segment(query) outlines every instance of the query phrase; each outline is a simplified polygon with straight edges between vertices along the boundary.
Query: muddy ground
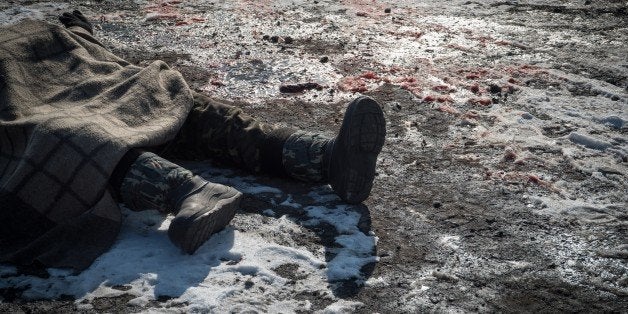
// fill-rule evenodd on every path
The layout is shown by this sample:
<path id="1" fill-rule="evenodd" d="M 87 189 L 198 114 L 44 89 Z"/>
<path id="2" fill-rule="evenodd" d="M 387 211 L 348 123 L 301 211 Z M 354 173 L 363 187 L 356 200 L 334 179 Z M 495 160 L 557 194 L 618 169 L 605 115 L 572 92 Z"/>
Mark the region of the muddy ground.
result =
<path id="1" fill-rule="evenodd" d="M 0 4 L 2 11 L 17 7 L 45 9 L 41 18 L 53 21 L 56 10 L 78 8 L 95 21 L 96 33 L 113 52 L 139 65 L 161 58 L 183 73 L 193 88 L 217 97 L 230 99 L 260 120 L 331 134 L 339 127 L 345 103 L 360 93 L 380 101 L 387 119 L 387 141 L 378 162 L 378 173 L 371 197 L 365 203 L 365 226 L 379 238 L 376 251 L 380 261 L 363 268 L 364 279 L 338 283 L 333 293 L 339 298 L 361 302 L 358 312 L 628 312 L 628 228 L 627 191 L 628 22 L 627 1 L 245 1 L 213 2 L 209 1 L 129 2 L 103 0 L 90 2 L 70 1 L 60 8 L 32 1 L 10 1 Z M 0 311 L 48 312 L 77 309 L 72 300 L 34 301 L 20 299 L 18 291 L 4 291 Z M 94 299 L 93 310 L 109 312 L 149 310 L 127 306 L 128 297 Z M 297 196 L 308 191 L 307 185 L 263 177 L 259 181 Z M 280 93 L 281 84 L 316 82 L 323 87 L 296 94 Z M 241 215 L 252 215 L 270 201 L 251 195 Z M 317 311 L 330 303 L 314 295 L 303 295 Z M 329 241 L 323 229 L 311 241 Z"/>

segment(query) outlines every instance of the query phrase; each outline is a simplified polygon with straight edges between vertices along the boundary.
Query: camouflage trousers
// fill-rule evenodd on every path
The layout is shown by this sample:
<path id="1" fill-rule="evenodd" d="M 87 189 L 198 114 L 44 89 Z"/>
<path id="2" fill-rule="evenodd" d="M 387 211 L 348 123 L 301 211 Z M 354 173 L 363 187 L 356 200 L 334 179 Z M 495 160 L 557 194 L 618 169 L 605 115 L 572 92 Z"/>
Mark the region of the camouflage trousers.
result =
<path id="1" fill-rule="evenodd" d="M 211 159 L 241 167 L 255 173 L 265 173 L 279 175 L 286 175 L 300 180 L 312 182 L 324 181 L 322 159 L 328 138 L 319 134 L 302 132 L 287 128 L 279 128 L 258 121 L 246 114 L 242 110 L 223 101 L 215 100 L 195 92 L 194 98 L 195 104 L 182 128 L 177 136 L 164 150 L 163 157 L 190 160 L 202 160 Z"/>
<path id="2" fill-rule="evenodd" d="M 277 128 L 260 122 L 243 113 L 240 109 L 223 102 L 216 101 L 200 94 L 195 94 L 195 105 L 176 138 L 164 148 L 161 154 L 167 158 L 194 160 L 213 159 L 245 168 L 255 173 L 262 172 L 278 175 L 287 175 L 296 179 L 312 182 L 320 182 L 325 180 L 323 158 L 329 139 L 319 134 L 308 133 L 285 128 Z M 193 176 L 192 172 L 151 152 L 132 151 L 130 159 L 132 163 L 125 168 L 123 177 L 119 178 L 119 197 L 132 210 L 155 209 L 164 212 L 174 212 L 167 195 L 175 188 Z"/>
<path id="3" fill-rule="evenodd" d="M 164 212 L 174 212 L 173 204 L 169 201 L 169 195 L 171 191 L 193 176 L 192 172 L 157 155 L 150 152 L 145 152 L 140 154 L 130 166 L 120 185 L 119 195 L 124 204 L 131 209 L 136 211 L 152 209 Z"/>

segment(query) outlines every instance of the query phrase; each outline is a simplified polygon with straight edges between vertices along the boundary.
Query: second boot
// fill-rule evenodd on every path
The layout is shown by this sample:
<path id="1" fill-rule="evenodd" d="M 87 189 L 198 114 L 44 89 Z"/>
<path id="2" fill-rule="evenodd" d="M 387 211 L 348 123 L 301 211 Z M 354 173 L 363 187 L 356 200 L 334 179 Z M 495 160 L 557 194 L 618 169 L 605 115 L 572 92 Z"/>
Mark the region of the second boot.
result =
<path id="1" fill-rule="evenodd" d="M 284 168 L 288 175 L 304 181 L 329 183 L 334 191 L 344 201 L 351 204 L 361 203 L 370 195 L 375 175 L 377 157 L 383 147 L 385 139 L 385 120 L 384 115 L 378 103 L 370 97 L 363 96 L 356 99 L 349 104 L 345 113 L 342 124 L 335 138 L 329 138 L 319 134 L 300 132 L 295 132 L 288 137 L 283 147 L 282 162 Z"/>
<path id="2" fill-rule="evenodd" d="M 213 234 L 223 229 L 233 219 L 243 194 L 231 187 L 209 182 L 198 176 L 193 175 L 190 171 L 150 152 L 146 152 L 139 155 L 130 166 L 121 183 L 119 194 L 124 204 L 134 211 L 155 209 L 165 213 L 171 213 L 175 214 L 168 230 L 169 237 L 172 242 L 189 254 L 193 253 Z"/>

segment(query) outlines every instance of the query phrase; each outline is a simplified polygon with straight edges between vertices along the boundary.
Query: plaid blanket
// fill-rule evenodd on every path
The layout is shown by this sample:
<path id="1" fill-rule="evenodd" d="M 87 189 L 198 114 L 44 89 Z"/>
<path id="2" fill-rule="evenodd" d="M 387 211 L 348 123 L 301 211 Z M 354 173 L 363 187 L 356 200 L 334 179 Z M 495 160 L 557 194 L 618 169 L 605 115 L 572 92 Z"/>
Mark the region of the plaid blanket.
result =
<path id="1" fill-rule="evenodd" d="M 83 270 L 114 243 L 120 226 L 121 213 L 108 188 L 108 181 L 113 170 L 123 155 L 132 147 L 148 147 L 162 144 L 172 139 L 181 127 L 193 103 L 192 92 L 178 72 L 170 69 L 164 62 L 157 61 L 144 68 L 132 65 L 112 54 L 83 29 L 75 27 L 69 29 L 38 21 L 24 21 L 12 26 L 0 28 L 0 261 L 21 264 L 36 264 L 48 267 L 67 267 Z"/>

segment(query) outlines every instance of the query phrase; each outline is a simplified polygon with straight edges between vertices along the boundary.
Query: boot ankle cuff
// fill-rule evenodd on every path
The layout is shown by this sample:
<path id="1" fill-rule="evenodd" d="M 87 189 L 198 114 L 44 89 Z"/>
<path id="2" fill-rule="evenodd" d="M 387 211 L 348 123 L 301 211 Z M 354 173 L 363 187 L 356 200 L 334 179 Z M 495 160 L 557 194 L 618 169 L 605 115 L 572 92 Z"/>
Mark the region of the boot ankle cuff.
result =
<path id="1" fill-rule="evenodd" d="M 270 131 L 265 141 L 260 150 L 260 170 L 265 173 L 278 176 L 288 176 L 288 174 L 285 170 L 282 162 L 283 148 L 288 138 L 296 132 L 292 129 L 286 128 L 281 128 Z"/>
<path id="2" fill-rule="evenodd" d="M 283 149 L 282 161 L 284 169 L 291 177 L 301 180 L 311 182 L 321 182 L 326 178 L 323 169 L 323 158 L 326 147 L 330 139 L 322 135 L 313 133 L 296 132 L 287 139 Z"/>
<path id="3" fill-rule="evenodd" d="M 154 209 L 164 212 L 171 211 L 167 198 L 169 193 L 173 188 L 177 187 L 193 176 L 192 172 L 154 154 L 149 152 L 143 152 L 132 164 L 122 182 L 120 189 L 120 197 L 124 204 L 131 209 L 137 211 L 150 209 Z"/>

